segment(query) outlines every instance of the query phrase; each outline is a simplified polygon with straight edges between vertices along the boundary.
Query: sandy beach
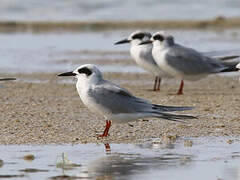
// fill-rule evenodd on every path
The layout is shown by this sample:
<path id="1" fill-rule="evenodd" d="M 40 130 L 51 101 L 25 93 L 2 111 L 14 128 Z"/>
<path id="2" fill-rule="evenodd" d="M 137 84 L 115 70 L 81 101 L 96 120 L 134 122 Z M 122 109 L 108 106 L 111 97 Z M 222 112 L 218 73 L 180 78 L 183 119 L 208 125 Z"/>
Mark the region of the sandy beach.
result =
<path id="1" fill-rule="evenodd" d="M 191 120 L 186 123 L 178 123 L 157 119 L 147 119 L 141 120 L 127 124 L 113 124 L 110 130 L 110 136 L 103 139 L 97 137 L 104 129 L 105 123 L 104 118 L 90 112 L 82 103 L 75 88 L 74 80 L 70 78 L 61 78 L 56 76 L 56 74 L 17 74 L 18 80 L 14 82 L 10 82 L 0 83 L 4 87 L 0 89 L 0 134 L 0 144 L 42 144 L 87 143 L 110 142 L 121 143 L 136 142 L 142 139 L 157 138 L 165 136 L 190 137 L 213 136 L 239 136 L 240 132 L 239 116 L 240 108 L 240 98 L 238 77 L 219 76 L 214 75 L 202 80 L 195 82 L 185 82 L 184 95 L 180 96 L 175 95 L 180 82 L 173 80 L 164 80 L 161 88 L 161 92 L 151 92 L 153 80 L 152 76 L 145 74 L 137 74 L 105 73 L 104 77 L 126 88 L 135 95 L 149 100 L 154 103 L 164 105 L 192 106 L 197 107 L 193 110 L 180 113 L 197 116 L 198 120 Z"/>

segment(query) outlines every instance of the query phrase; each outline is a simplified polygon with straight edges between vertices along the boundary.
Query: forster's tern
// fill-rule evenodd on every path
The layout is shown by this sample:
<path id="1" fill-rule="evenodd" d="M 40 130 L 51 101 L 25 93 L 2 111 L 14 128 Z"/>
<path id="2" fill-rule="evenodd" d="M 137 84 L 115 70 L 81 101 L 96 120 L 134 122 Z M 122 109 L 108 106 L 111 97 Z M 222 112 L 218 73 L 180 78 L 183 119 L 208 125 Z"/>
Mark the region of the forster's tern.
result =
<path id="1" fill-rule="evenodd" d="M 152 44 L 147 44 L 140 46 L 138 45 L 142 42 L 150 39 L 151 38 L 151 34 L 149 32 L 139 31 L 135 31 L 126 39 L 124 39 L 115 43 L 115 45 L 126 43 L 130 43 L 131 47 L 130 48 L 130 53 L 135 62 L 142 68 L 155 76 L 155 81 L 153 90 L 156 91 L 160 90 L 161 77 L 169 77 L 169 75 L 160 69 L 156 63 L 152 56 Z"/>
<path id="2" fill-rule="evenodd" d="M 101 115 L 105 117 L 106 121 L 106 127 L 101 137 L 107 136 L 109 129 L 111 125 L 111 121 L 122 123 L 136 120 L 140 118 L 151 117 L 160 118 L 173 121 L 181 121 L 185 119 L 192 119 L 196 117 L 185 115 L 176 115 L 165 112 L 175 111 L 179 111 L 188 110 L 194 109 L 191 107 L 184 107 L 164 106 L 153 104 L 143 99 L 134 96 L 129 92 L 125 89 L 120 87 L 109 81 L 103 79 L 102 75 L 98 68 L 94 65 L 90 64 L 86 64 L 79 67 L 75 70 L 70 72 L 60 74 L 57 76 L 75 76 L 77 79 L 76 87 L 80 97 L 83 103 L 92 111 Z"/>
<path id="3" fill-rule="evenodd" d="M 150 40 L 140 43 L 143 44 L 153 43 L 152 54 L 156 62 L 160 68 L 170 74 L 174 77 L 181 79 L 181 83 L 177 94 L 183 94 L 184 80 L 189 80 L 193 81 L 198 80 L 210 74 L 222 72 L 232 71 L 236 71 L 236 65 L 229 64 L 231 65 L 226 64 L 222 61 L 208 57 L 201 53 L 193 49 L 185 47 L 181 45 L 175 43 L 173 36 L 163 31 L 161 31 L 154 34 L 153 35 Z"/>
<path id="4" fill-rule="evenodd" d="M 16 78 L 0 78 L 0 81 L 5 81 L 16 80 Z"/>

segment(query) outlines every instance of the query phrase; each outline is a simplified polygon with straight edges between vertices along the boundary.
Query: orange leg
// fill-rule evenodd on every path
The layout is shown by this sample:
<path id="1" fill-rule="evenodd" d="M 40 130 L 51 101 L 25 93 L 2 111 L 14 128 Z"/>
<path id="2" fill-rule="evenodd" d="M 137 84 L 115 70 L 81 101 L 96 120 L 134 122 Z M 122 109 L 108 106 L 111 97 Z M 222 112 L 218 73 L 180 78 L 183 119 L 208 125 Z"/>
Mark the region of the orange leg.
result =
<path id="1" fill-rule="evenodd" d="M 182 79 L 181 82 L 177 95 L 183 95 L 183 93 L 184 81 Z"/>
<path id="2" fill-rule="evenodd" d="M 109 134 L 108 133 L 111 126 L 111 121 L 110 120 L 106 120 L 106 126 L 104 131 L 102 135 L 99 135 L 99 137 L 107 137 Z"/>
<path id="3" fill-rule="evenodd" d="M 153 91 L 156 91 L 157 89 L 158 77 L 157 75 L 155 78 L 155 81 Z"/>
<path id="4" fill-rule="evenodd" d="M 158 77 L 158 82 L 157 91 L 160 91 L 161 79 L 161 77 Z"/>

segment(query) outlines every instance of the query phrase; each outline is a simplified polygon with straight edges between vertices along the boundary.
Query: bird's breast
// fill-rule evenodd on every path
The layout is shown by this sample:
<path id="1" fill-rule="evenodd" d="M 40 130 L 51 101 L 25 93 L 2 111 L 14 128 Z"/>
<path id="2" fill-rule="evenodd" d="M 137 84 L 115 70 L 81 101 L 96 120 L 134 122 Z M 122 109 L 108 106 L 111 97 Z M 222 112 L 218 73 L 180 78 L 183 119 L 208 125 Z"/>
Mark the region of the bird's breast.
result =
<path id="1" fill-rule="evenodd" d="M 138 66 L 139 66 L 148 72 L 154 75 L 159 75 L 161 74 L 161 70 L 160 69 L 155 62 L 152 56 L 151 52 L 150 52 L 146 50 L 142 50 L 138 48 L 131 48 L 131 55 L 134 60 Z"/>
<path id="2" fill-rule="evenodd" d="M 86 91 L 81 91 L 81 93 L 79 93 L 79 95 L 83 103 L 90 111 L 94 113 L 99 114 L 102 116 L 107 117 L 109 116 L 109 113 L 106 108 L 97 102 L 94 98 L 94 97 L 89 96 L 87 89 Z"/>

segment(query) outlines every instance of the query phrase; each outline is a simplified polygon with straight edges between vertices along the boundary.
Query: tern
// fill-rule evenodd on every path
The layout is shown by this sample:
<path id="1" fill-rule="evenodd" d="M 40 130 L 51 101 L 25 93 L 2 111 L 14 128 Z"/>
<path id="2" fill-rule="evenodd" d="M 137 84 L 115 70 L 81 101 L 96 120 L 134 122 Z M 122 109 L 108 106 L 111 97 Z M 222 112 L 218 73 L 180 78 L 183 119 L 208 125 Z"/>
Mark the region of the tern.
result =
<path id="1" fill-rule="evenodd" d="M 129 92 L 125 89 L 107 80 L 103 79 L 102 74 L 96 66 L 92 64 L 85 64 L 72 71 L 60 74 L 57 76 L 75 76 L 77 79 L 76 87 L 81 100 L 86 107 L 91 111 L 98 114 L 102 115 L 106 121 L 106 125 L 105 129 L 103 133 L 100 137 L 108 136 L 109 129 L 111 125 L 112 121 L 118 123 L 125 123 L 136 120 L 142 118 L 159 118 L 168 120 L 173 121 L 182 121 L 185 119 L 193 119 L 197 117 L 186 115 L 176 115 L 167 112 L 176 111 L 192 110 L 194 107 L 185 107 L 165 106 L 153 104 L 146 100 L 141 98 L 136 97 Z"/>
<path id="2" fill-rule="evenodd" d="M 197 51 L 191 48 L 186 47 L 175 43 L 173 36 L 164 31 L 160 31 L 152 35 L 151 39 L 140 43 L 140 45 L 144 44 L 143 45 L 151 43 L 153 44 L 152 54 L 154 59 L 160 68 L 167 73 L 176 78 L 182 80 L 177 94 L 179 95 L 183 94 L 184 80 L 196 81 L 205 77 L 209 75 L 221 72 L 236 71 L 236 62 L 234 65 L 226 63 L 217 59 L 206 56 L 204 54 Z"/>
<path id="3" fill-rule="evenodd" d="M 140 46 L 138 45 L 143 42 L 150 39 L 152 35 L 149 32 L 141 31 L 138 30 L 131 33 L 129 37 L 120 41 L 116 42 L 115 45 L 123 44 L 126 43 L 130 43 L 130 52 L 131 56 L 138 66 L 139 66 L 151 74 L 153 74 L 155 77 L 155 81 L 153 89 L 153 91 L 158 91 L 160 90 L 161 78 L 164 77 L 169 77 L 171 76 L 160 69 L 160 68 L 155 61 L 152 56 L 152 44 L 147 44 Z"/>

